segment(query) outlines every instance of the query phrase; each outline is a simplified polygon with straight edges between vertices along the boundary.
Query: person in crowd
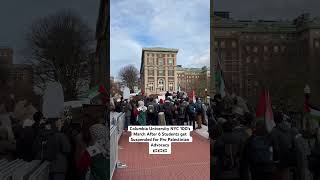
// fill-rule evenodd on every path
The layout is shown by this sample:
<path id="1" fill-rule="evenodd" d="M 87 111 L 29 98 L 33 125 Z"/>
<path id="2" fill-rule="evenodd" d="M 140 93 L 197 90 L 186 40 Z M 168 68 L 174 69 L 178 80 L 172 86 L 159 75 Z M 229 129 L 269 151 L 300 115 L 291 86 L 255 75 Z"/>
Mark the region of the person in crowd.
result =
<path id="1" fill-rule="evenodd" d="M 159 104 L 161 105 L 165 104 L 164 103 L 163 99 L 160 99 Z"/>
<path id="2" fill-rule="evenodd" d="M 277 168 L 276 175 L 277 173 L 277 178 L 283 180 L 289 180 L 290 174 L 290 167 L 292 167 L 296 166 L 296 157 L 294 143 L 294 137 L 295 135 L 287 122 L 286 123 L 283 119 L 282 113 L 276 112 L 274 114 L 274 120 L 276 124 L 276 125 L 271 132 L 270 135 L 274 148 L 273 150 L 274 152 L 275 161 L 277 161 Z"/>
<path id="3" fill-rule="evenodd" d="M 221 117 L 223 110 L 224 112 L 224 107 L 221 96 L 220 94 L 216 94 L 214 97 L 212 105 L 213 106 L 214 116 L 217 118 Z"/>
<path id="4" fill-rule="evenodd" d="M 193 130 L 195 130 L 195 126 L 196 114 L 196 110 L 195 105 L 191 99 L 187 108 L 188 120 L 188 125 L 193 126 Z"/>
<path id="5" fill-rule="evenodd" d="M 33 151 L 35 154 L 35 159 L 42 160 L 46 160 L 50 162 L 50 180 L 64 180 L 66 175 L 67 167 L 67 156 L 69 155 L 71 147 L 70 148 L 70 143 L 67 138 L 65 134 L 61 133 L 61 129 L 63 125 L 60 119 L 56 118 L 50 118 L 45 121 L 44 129 L 40 130 L 40 131 L 33 144 Z"/>
<path id="6" fill-rule="evenodd" d="M 158 108 L 159 110 L 157 103 L 155 102 L 157 101 L 152 98 L 150 98 L 149 101 L 150 101 L 147 106 L 147 115 L 151 125 L 158 125 L 158 110 L 159 112 Z"/>
<path id="7" fill-rule="evenodd" d="M 257 123 L 255 127 L 255 130 L 251 136 L 246 144 L 246 146 L 244 152 L 244 157 L 243 157 L 245 166 L 246 168 L 246 162 L 248 163 L 247 164 L 250 169 L 251 175 L 251 179 L 254 180 L 271 180 L 275 179 L 274 175 L 275 171 L 274 154 L 273 155 L 274 150 L 272 140 L 270 136 L 267 132 L 264 125 L 263 121 L 257 121 Z M 246 172 L 245 170 L 242 171 Z"/>
<path id="8" fill-rule="evenodd" d="M 136 101 L 131 101 L 132 110 L 131 113 L 131 117 L 130 124 L 133 125 L 137 125 L 137 119 L 138 113 L 137 106 L 135 102 Z"/>
<path id="9" fill-rule="evenodd" d="M 297 176 L 299 180 L 307 180 L 311 179 L 318 180 L 319 178 L 320 153 L 319 144 L 319 138 L 317 135 L 319 131 L 319 127 L 318 123 L 308 116 L 304 117 L 305 125 L 302 131 L 295 136 L 295 144 L 297 155 Z"/>
<path id="10" fill-rule="evenodd" d="M 319 170 L 320 162 L 320 141 L 319 139 L 320 131 L 318 127 L 317 130 L 316 140 L 314 144 L 312 150 L 311 148 L 311 153 L 309 157 L 309 169 L 312 173 L 313 177 L 313 180 L 320 180 L 320 174 Z"/>
<path id="11" fill-rule="evenodd" d="M 119 113 L 123 112 L 123 97 L 121 97 L 121 99 L 116 101 L 115 104 L 115 111 Z"/>
<path id="12" fill-rule="evenodd" d="M 137 109 L 138 110 L 138 114 L 137 121 L 139 124 L 140 125 L 141 125 L 145 126 L 146 124 L 146 119 L 147 107 L 144 106 L 144 102 L 143 101 L 139 101 L 138 104 L 139 105 Z"/>
<path id="13" fill-rule="evenodd" d="M 213 98 L 212 100 L 211 98 L 210 103 L 207 109 L 207 113 L 206 111 L 208 118 L 208 131 L 210 139 L 212 139 L 213 141 L 214 137 L 213 139 L 214 135 L 213 137 L 214 133 L 214 129 L 217 125 L 217 122 L 215 116 L 214 118 L 213 102 Z"/>
<path id="14" fill-rule="evenodd" d="M 43 114 L 41 112 L 37 112 L 33 114 L 33 120 L 29 119 L 28 118 L 23 121 L 21 132 L 21 136 L 18 137 L 20 138 L 16 138 L 16 147 L 18 158 L 20 158 L 28 162 L 33 160 L 34 158 L 34 156 L 32 148 L 33 147 L 29 145 L 32 145 L 34 141 L 37 136 L 40 129 L 40 124 L 43 118 Z"/>
<path id="15" fill-rule="evenodd" d="M 187 104 L 183 102 L 186 102 L 182 100 L 181 100 L 179 105 L 178 106 L 177 110 L 178 114 L 177 117 L 178 121 L 177 121 L 178 123 L 176 124 L 180 125 L 184 125 L 184 124 L 186 117 Z"/>
<path id="16" fill-rule="evenodd" d="M 223 130 L 224 132 L 222 136 L 218 137 L 213 147 L 213 155 L 216 159 L 216 163 L 214 169 L 215 169 L 214 174 L 214 179 L 221 180 L 241 180 L 241 170 L 243 167 L 243 163 L 242 156 L 246 139 L 233 132 L 234 124 L 233 122 L 229 120 L 223 124 Z"/>
<path id="17" fill-rule="evenodd" d="M 208 108 L 206 104 L 204 103 L 202 103 L 202 124 L 206 125 L 207 126 L 208 126 L 208 122 L 207 109 Z"/>
<path id="18" fill-rule="evenodd" d="M 110 159 L 108 135 L 108 132 L 107 127 L 101 124 L 94 124 L 89 129 L 91 137 L 91 145 L 87 147 L 85 151 L 82 155 L 80 160 L 78 161 L 77 166 L 79 170 L 83 174 L 82 179 L 99 180 L 109 179 L 110 175 L 109 172 L 110 164 L 109 159 Z"/>
<path id="19" fill-rule="evenodd" d="M 196 107 L 196 117 L 197 125 L 197 129 L 201 129 L 202 127 L 202 118 L 203 114 L 202 103 L 200 99 L 198 98 L 196 98 L 195 109 Z"/>
<path id="20" fill-rule="evenodd" d="M 131 104 L 128 100 L 127 98 L 125 101 L 124 109 L 125 117 L 125 126 L 124 128 L 126 132 L 128 129 L 128 127 L 130 123 L 132 113 L 131 113 L 133 108 Z"/>
<path id="21" fill-rule="evenodd" d="M 165 95 L 166 100 L 169 96 L 171 96 L 171 94 L 168 90 Z"/>
<path id="22" fill-rule="evenodd" d="M 165 104 L 164 103 L 163 108 L 165 116 L 166 125 L 173 125 L 173 119 L 174 107 L 172 103 L 171 103 L 169 99 L 166 99 Z"/>

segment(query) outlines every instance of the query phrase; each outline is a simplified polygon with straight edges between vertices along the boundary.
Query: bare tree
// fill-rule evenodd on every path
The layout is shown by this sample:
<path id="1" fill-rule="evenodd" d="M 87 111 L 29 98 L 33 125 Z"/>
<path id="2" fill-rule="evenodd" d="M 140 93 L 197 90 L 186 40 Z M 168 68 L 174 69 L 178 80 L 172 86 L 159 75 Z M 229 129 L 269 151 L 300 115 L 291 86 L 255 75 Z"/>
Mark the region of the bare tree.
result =
<path id="1" fill-rule="evenodd" d="M 134 88 L 138 83 L 138 73 L 139 75 L 137 68 L 132 65 L 129 65 L 122 68 L 119 73 L 119 76 L 122 82 L 131 90 L 135 89 Z"/>
<path id="2" fill-rule="evenodd" d="M 71 100 L 77 97 L 81 88 L 90 80 L 90 71 L 88 67 L 92 58 L 94 38 L 94 34 L 85 22 L 77 14 L 70 10 L 64 10 L 48 16 L 40 18 L 33 23 L 26 37 L 27 43 L 26 51 L 28 52 L 27 56 L 27 60 L 34 68 L 34 77 L 36 81 L 36 85 L 42 89 L 45 87 L 45 83 L 52 81 L 57 81 L 61 83 L 63 87 L 64 95 L 66 100 Z"/>

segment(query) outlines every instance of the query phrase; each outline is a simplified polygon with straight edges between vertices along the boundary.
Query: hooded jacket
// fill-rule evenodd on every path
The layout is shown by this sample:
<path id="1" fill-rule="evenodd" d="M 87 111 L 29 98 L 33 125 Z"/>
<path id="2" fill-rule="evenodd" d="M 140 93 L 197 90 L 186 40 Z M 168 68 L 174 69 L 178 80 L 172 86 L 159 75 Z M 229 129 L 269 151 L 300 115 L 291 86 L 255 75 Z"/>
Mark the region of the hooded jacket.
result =
<path id="1" fill-rule="evenodd" d="M 311 153 L 312 149 L 314 146 L 315 142 L 315 138 L 314 138 L 307 133 L 300 133 L 295 136 L 295 141 L 294 141 L 296 149 L 297 165 L 297 173 L 298 179 L 303 180 L 307 180 L 311 179 L 311 173 L 308 168 L 308 157 Z"/>
<path id="2" fill-rule="evenodd" d="M 274 154 L 274 158 L 275 160 L 279 160 L 282 165 L 281 161 L 284 161 L 284 159 L 288 154 L 288 152 L 292 152 L 292 148 L 294 148 L 294 136 L 295 136 L 294 132 L 290 127 L 287 122 L 284 121 L 276 125 L 276 127 L 271 131 L 270 135 L 273 146 Z"/>
<path id="3" fill-rule="evenodd" d="M 51 167 L 50 171 L 53 173 L 65 173 L 67 169 L 67 157 L 68 153 L 70 153 L 71 149 L 71 147 L 70 143 L 68 139 L 64 134 L 53 129 L 44 129 L 39 132 L 39 133 L 33 145 L 33 150 L 36 154 L 35 158 L 41 160 L 42 158 L 42 153 L 41 155 L 42 150 L 41 145 L 41 139 L 47 138 L 47 147 L 48 151 L 45 151 L 49 154 L 53 154 L 55 158 L 51 161 Z"/>

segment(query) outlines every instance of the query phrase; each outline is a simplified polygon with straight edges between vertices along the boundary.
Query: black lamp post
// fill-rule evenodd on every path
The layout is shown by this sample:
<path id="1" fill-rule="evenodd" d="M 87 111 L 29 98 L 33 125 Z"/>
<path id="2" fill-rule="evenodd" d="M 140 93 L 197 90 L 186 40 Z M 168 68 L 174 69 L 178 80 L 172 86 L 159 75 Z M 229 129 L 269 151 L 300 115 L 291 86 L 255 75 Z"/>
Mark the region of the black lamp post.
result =
<path id="1" fill-rule="evenodd" d="M 306 85 L 304 89 L 305 99 L 307 103 L 309 103 L 310 93 L 311 95 L 311 90 L 309 86 L 310 85 Z"/>

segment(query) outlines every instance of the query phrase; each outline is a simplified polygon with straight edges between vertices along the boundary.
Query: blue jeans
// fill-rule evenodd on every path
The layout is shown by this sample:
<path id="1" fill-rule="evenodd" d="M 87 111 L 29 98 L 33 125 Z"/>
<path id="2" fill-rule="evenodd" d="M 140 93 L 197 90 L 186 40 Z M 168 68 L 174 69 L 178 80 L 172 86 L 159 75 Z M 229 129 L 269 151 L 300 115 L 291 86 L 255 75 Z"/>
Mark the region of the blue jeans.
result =
<path id="1" fill-rule="evenodd" d="M 129 127 L 131 117 L 129 116 L 130 117 L 125 117 L 125 129 L 128 129 L 128 125 Z"/>

